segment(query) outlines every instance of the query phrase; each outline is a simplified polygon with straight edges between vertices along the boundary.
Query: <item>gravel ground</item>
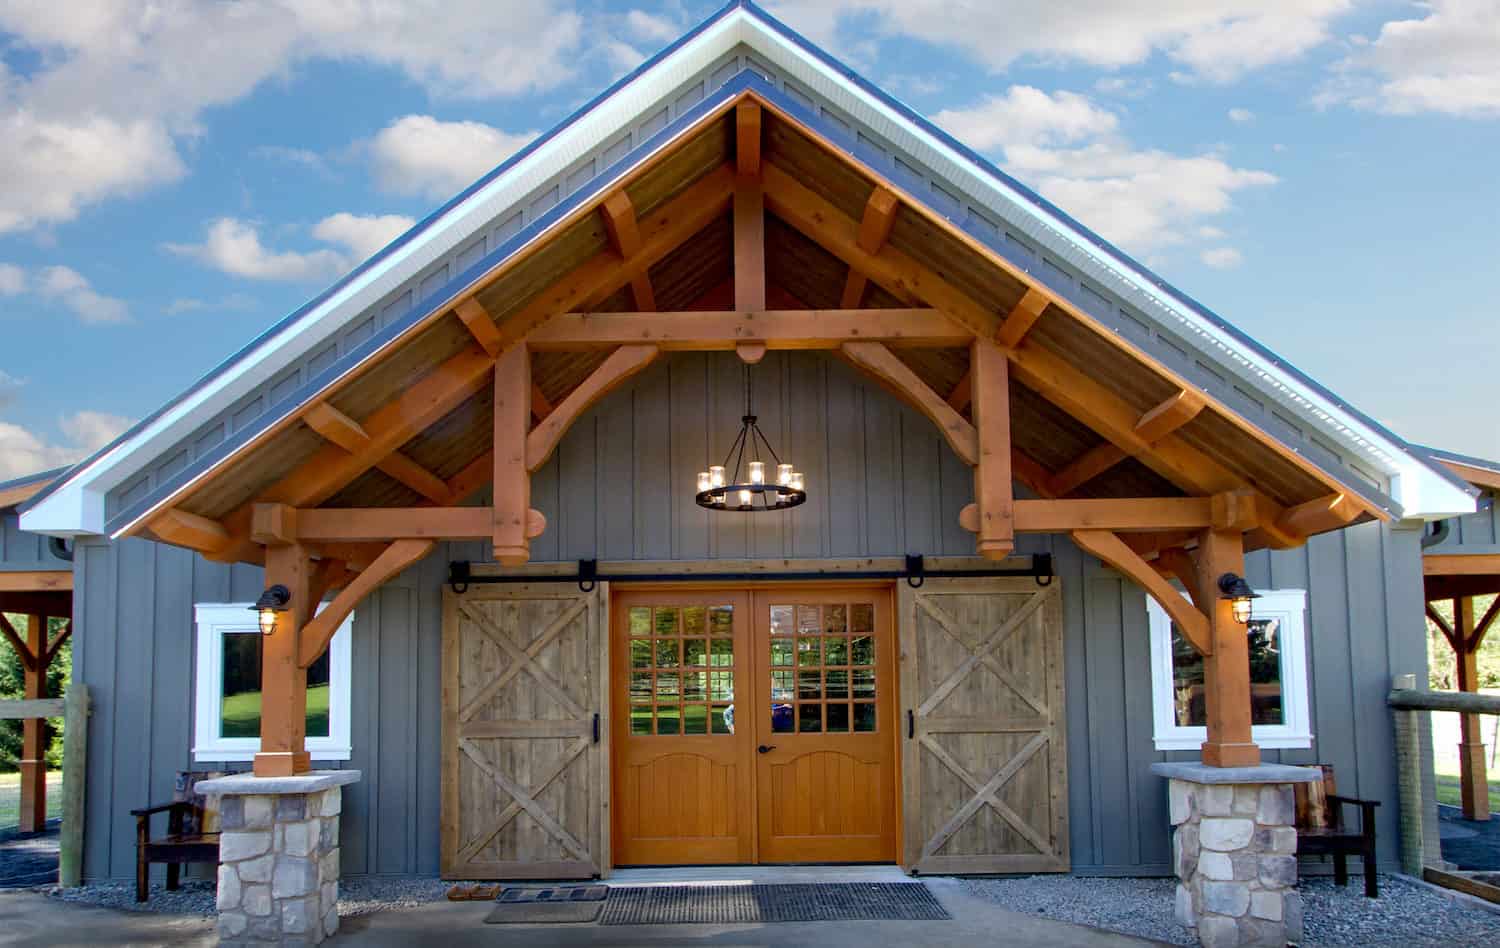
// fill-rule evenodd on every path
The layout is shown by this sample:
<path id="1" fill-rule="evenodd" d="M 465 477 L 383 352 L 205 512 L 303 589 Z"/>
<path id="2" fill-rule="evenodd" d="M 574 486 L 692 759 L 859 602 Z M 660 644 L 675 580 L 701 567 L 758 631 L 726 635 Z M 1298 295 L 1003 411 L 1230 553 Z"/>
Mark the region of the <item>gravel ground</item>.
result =
<path id="1" fill-rule="evenodd" d="M 1304 880 L 1299 886 L 1304 902 L 1305 932 L 1304 946 L 1455 946 L 1500 944 L 1500 914 L 1449 898 L 1430 889 L 1396 877 L 1381 876 L 1379 900 L 1366 900 L 1356 879 L 1342 889 L 1326 879 Z M 1020 878 L 962 880 L 965 887 L 974 894 L 1016 911 L 1074 922 L 1181 945 L 1196 944 L 1174 920 L 1174 879 L 1086 878 L 1063 876 L 1037 876 Z"/>
<path id="2" fill-rule="evenodd" d="M 55 886 L 37 887 L 39 891 L 59 900 L 126 910 L 167 914 L 210 916 L 215 914 L 215 883 L 207 881 L 184 881 L 175 893 L 158 884 L 152 886 L 150 900 L 143 904 L 135 902 L 133 884 L 97 884 L 68 890 Z M 339 913 L 344 919 L 392 908 L 410 907 L 444 899 L 451 883 L 431 878 L 371 878 L 340 881 Z"/>

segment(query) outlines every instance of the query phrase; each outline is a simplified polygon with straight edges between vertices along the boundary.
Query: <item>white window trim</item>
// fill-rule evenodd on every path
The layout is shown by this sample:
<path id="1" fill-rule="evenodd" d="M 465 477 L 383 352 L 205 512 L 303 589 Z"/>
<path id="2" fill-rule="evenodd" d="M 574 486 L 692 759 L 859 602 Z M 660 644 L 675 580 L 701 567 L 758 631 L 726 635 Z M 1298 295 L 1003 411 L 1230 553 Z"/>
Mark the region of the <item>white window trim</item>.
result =
<path id="1" fill-rule="evenodd" d="M 252 612 L 250 603 L 215 604 L 195 605 L 196 637 L 196 660 L 193 758 L 195 762 L 251 761 L 260 748 L 260 738 L 225 738 L 220 736 L 220 706 L 219 697 L 223 658 L 223 634 L 234 632 L 260 634 L 256 615 Z M 307 737 L 306 746 L 312 759 L 318 761 L 348 761 L 351 757 L 351 646 L 353 613 L 337 629 L 330 643 L 330 672 L 329 735 L 325 737 Z"/>
<path id="2" fill-rule="evenodd" d="M 1262 591 L 1252 606 L 1255 617 L 1275 617 L 1281 619 L 1282 675 L 1282 704 L 1285 723 L 1280 725 L 1257 725 L 1252 728 L 1252 738 L 1264 749 L 1309 749 L 1313 744 L 1309 708 L 1306 637 L 1306 592 L 1298 588 Z M 1198 750 L 1207 737 L 1207 727 L 1177 725 L 1174 712 L 1171 631 L 1171 620 L 1157 601 L 1148 596 L 1153 703 L 1154 741 L 1157 750 Z"/>

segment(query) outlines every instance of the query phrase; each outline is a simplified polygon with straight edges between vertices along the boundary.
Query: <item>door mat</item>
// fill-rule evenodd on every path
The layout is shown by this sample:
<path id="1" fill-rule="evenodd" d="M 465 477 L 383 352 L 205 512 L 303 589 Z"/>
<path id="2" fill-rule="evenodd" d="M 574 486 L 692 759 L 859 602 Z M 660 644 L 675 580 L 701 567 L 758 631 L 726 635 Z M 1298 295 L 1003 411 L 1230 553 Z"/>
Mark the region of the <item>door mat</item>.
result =
<path id="1" fill-rule="evenodd" d="M 581 885 L 579 886 L 558 886 L 536 887 L 514 886 L 505 888 L 498 897 L 498 902 L 507 903 L 602 902 L 608 897 L 609 887 L 604 885 Z"/>
<path id="2" fill-rule="evenodd" d="M 688 886 L 614 887 L 598 921 L 603 926 L 691 923 L 710 924 L 877 920 L 947 920 L 952 919 L 924 883 L 834 883 Z"/>
<path id="3" fill-rule="evenodd" d="M 604 903 L 600 901 L 554 901 L 550 902 L 495 902 L 495 908 L 482 920 L 487 924 L 520 924 L 524 925 L 578 923 L 588 923 L 596 920 Z"/>

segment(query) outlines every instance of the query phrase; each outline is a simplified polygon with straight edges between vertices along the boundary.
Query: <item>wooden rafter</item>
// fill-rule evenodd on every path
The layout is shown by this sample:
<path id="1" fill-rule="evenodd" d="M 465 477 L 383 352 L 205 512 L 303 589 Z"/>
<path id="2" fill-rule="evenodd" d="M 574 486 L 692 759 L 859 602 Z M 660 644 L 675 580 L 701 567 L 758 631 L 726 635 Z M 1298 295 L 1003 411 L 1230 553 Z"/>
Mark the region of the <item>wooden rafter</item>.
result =
<path id="1" fill-rule="evenodd" d="M 1195 392 L 1184 389 L 1144 413 L 1136 422 L 1132 430 L 1145 446 L 1153 446 L 1196 416 L 1206 404 L 1203 397 Z M 1052 478 L 1051 487 L 1058 496 L 1065 496 L 1080 486 L 1112 468 L 1130 456 L 1112 441 L 1093 447 L 1058 471 Z"/>
<path id="2" fill-rule="evenodd" d="M 151 531 L 163 542 L 195 550 L 206 555 L 217 554 L 231 545 L 233 541 L 231 534 L 220 522 L 176 508 L 163 511 L 150 524 Z"/>
<path id="3" fill-rule="evenodd" d="M 620 345 L 650 343 L 664 350 L 732 350 L 753 341 L 775 350 L 836 349 L 845 342 L 872 341 L 899 347 L 949 347 L 967 345 L 974 335 L 965 328 L 935 309 L 803 310 L 693 311 L 662 313 L 572 313 L 558 316 L 525 337 L 527 345 L 536 351 L 611 348 Z"/>
<path id="4" fill-rule="evenodd" d="M 353 455 L 371 450 L 372 439 L 361 425 L 326 402 L 319 402 L 304 415 L 304 421 L 314 432 Z M 447 498 L 448 488 L 443 480 L 397 450 L 379 460 L 374 467 L 431 501 L 441 503 Z"/>
<path id="5" fill-rule="evenodd" d="M 539 385 L 533 383 L 532 390 L 531 410 L 533 418 L 539 422 L 545 419 L 555 409 Z"/>
<path id="6" fill-rule="evenodd" d="M 888 238 L 895 221 L 900 202 L 896 194 L 887 188 L 877 185 L 867 201 L 857 236 L 857 245 L 868 254 L 878 254 Z M 859 307 L 863 299 L 869 279 L 851 264 L 841 296 L 843 309 L 853 309 Z"/>
<path id="7" fill-rule="evenodd" d="M 1360 514 L 1359 506 L 1342 493 L 1336 493 L 1286 509 L 1278 518 L 1274 526 L 1287 533 L 1304 537 L 1346 526 Z"/>
<path id="8" fill-rule="evenodd" d="M 503 347 L 503 339 L 493 318 L 477 299 L 470 297 L 459 302 L 453 311 L 470 332 L 477 344 L 492 358 L 496 358 Z"/>
<path id="9" fill-rule="evenodd" d="M 526 437 L 526 467 L 531 473 L 539 470 L 551 456 L 567 431 L 585 411 L 649 365 L 661 351 L 654 345 L 627 345 L 615 350 L 540 423 Z"/>
<path id="10" fill-rule="evenodd" d="M 1050 475 L 1046 468 L 1028 454 L 1012 446 L 1012 470 L 1015 478 L 1040 497 L 1050 499 L 1055 496 L 1050 491 L 1047 484 Z"/>
<path id="11" fill-rule="evenodd" d="M 752 177 L 760 174 L 762 163 L 762 112 L 759 103 L 752 100 L 743 100 L 736 105 L 736 170 L 739 175 Z"/>
<path id="12" fill-rule="evenodd" d="M 945 398 L 955 411 L 962 412 L 968 408 L 972 399 L 972 371 L 965 373 Z"/>
<path id="13" fill-rule="evenodd" d="M 873 377 L 936 424 L 955 454 L 968 465 L 973 466 L 979 463 L 980 445 L 976 428 L 961 416 L 885 346 L 877 342 L 846 342 L 839 348 L 843 357 Z"/>
<path id="14" fill-rule="evenodd" d="M 1101 530 L 1078 530 L 1071 533 L 1074 544 L 1132 579 L 1157 601 L 1187 639 L 1204 656 L 1212 654 L 1213 649 L 1208 618 L 1186 599 L 1154 569 L 1112 532 Z"/>
<path id="15" fill-rule="evenodd" d="M 996 342 L 1003 347 L 1011 349 L 1019 345 L 1041 316 L 1050 302 L 1050 296 L 1034 287 L 1029 288 L 1005 318 L 996 336 Z"/>
<path id="16" fill-rule="evenodd" d="M 629 261 L 641 251 L 643 244 L 635 208 L 627 193 L 620 189 L 606 199 L 601 208 L 611 245 L 623 260 Z M 648 272 L 640 271 L 632 276 L 631 287 L 637 309 L 645 311 L 656 310 L 656 306 L 653 287 Z"/>
<path id="17" fill-rule="evenodd" d="M 335 599 L 304 626 L 299 646 L 298 663 L 301 668 L 310 667 L 325 651 L 334 633 L 356 606 L 381 585 L 427 555 L 436 545 L 434 541 L 403 539 L 391 543 L 377 559 L 339 592 Z"/>

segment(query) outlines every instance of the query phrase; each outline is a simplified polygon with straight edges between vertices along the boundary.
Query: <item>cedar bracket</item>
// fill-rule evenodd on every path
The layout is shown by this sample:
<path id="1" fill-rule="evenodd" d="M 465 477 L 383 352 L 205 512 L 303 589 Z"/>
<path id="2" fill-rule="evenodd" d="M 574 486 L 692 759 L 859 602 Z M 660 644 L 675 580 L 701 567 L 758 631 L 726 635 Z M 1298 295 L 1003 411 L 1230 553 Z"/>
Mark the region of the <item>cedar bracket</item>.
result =
<path id="1" fill-rule="evenodd" d="M 1186 599 L 1143 559 L 1127 546 L 1113 532 L 1090 530 L 1072 531 L 1071 536 L 1075 544 L 1133 580 L 1157 601 L 1178 626 L 1182 633 L 1200 654 L 1207 656 L 1213 653 L 1210 622 L 1207 616 Z"/>

